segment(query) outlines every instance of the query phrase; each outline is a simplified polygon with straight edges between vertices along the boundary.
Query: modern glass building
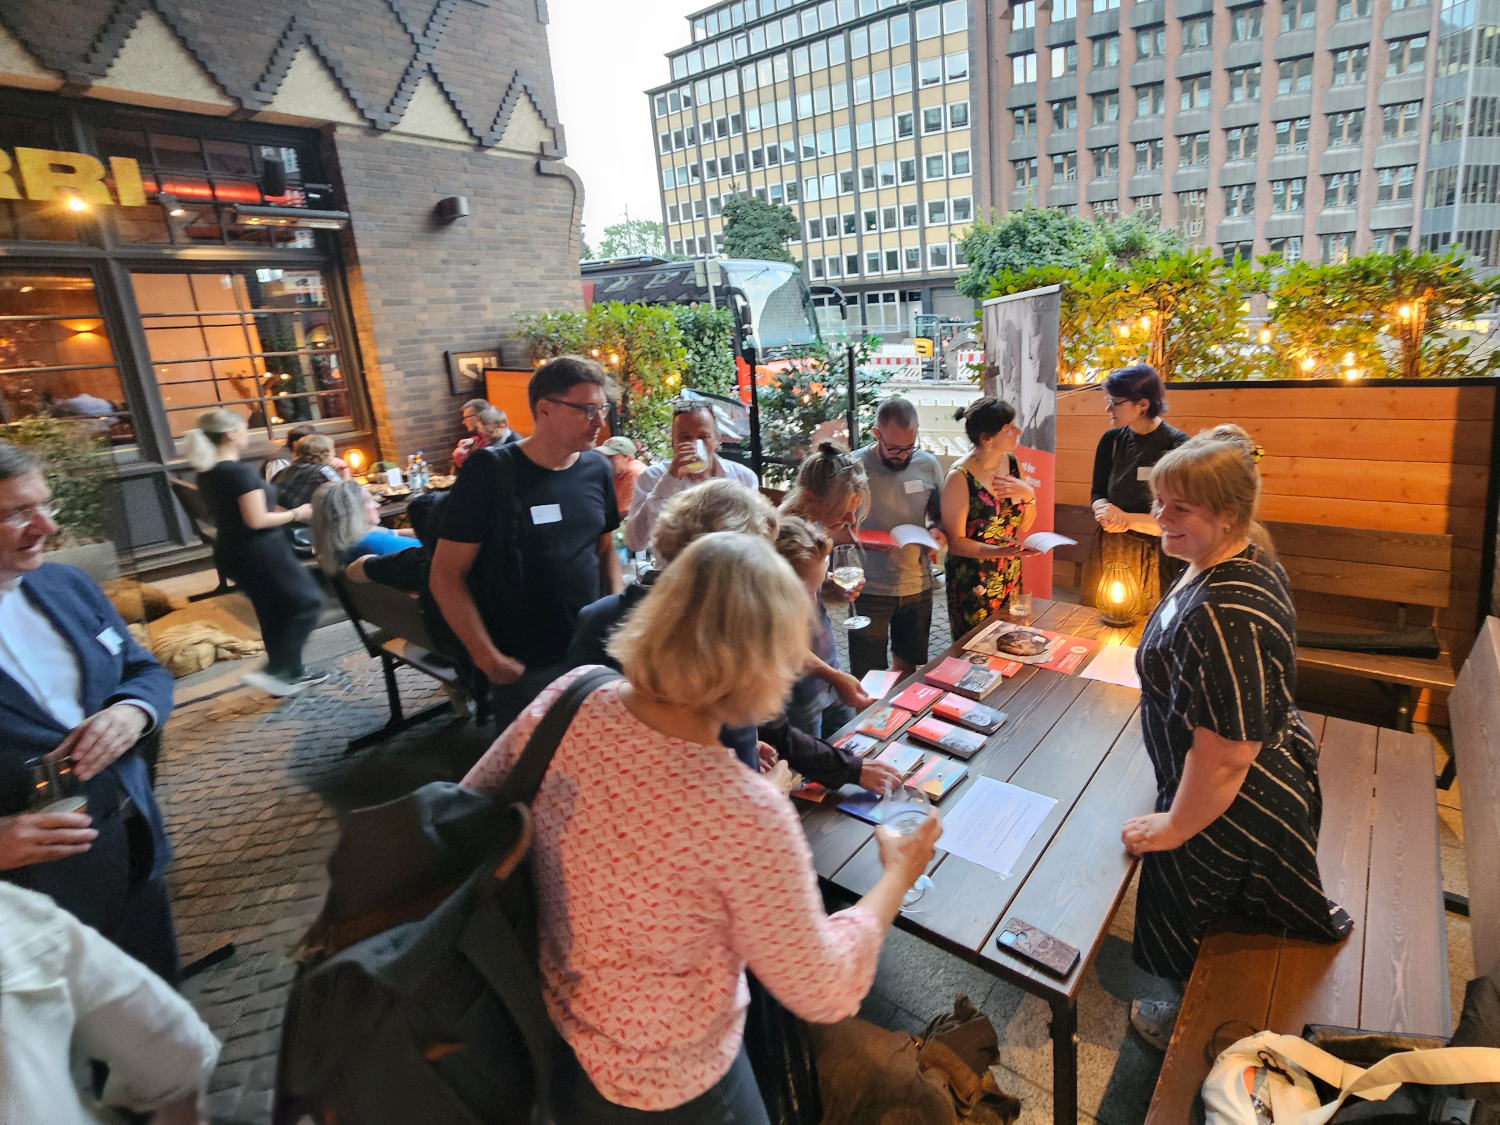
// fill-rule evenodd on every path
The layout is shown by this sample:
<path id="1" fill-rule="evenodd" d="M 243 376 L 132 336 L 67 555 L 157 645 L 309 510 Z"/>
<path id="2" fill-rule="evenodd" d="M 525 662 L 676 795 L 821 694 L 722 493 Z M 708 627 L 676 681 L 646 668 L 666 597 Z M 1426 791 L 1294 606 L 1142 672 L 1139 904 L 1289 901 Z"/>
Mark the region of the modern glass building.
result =
<path id="1" fill-rule="evenodd" d="M 723 206 L 738 195 L 790 206 L 799 218 L 799 238 L 789 247 L 813 286 L 831 283 L 855 298 L 843 328 L 898 339 L 910 334 L 914 315 L 924 312 L 970 319 L 975 305 L 952 287 L 963 266 L 956 243 L 976 215 L 976 138 L 972 72 L 977 63 L 969 0 L 923 3 L 888 0 L 742 0 L 690 15 L 692 45 L 668 55 L 672 81 L 647 92 L 660 172 L 662 215 L 670 251 L 692 255 L 713 254 L 722 246 Z M 829 306 L 822 314 L 836 328 L 838 312 Z"/>

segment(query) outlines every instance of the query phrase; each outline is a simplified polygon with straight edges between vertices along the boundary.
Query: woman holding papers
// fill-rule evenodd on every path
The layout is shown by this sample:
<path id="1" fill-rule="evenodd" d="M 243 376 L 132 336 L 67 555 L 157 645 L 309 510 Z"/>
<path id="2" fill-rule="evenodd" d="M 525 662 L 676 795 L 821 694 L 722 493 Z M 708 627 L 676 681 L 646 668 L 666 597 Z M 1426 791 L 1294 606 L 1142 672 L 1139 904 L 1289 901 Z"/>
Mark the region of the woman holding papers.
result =
<path id="1" fill-rule="evenodd" d="M 1036 518 L 1035 492 L 1024 479 L 1014 452 L 1022 431 L 1015 423 L 1015 409 L 999 398 L 983 397 L 956 412 L 973 447 L 948 473 L 941 494 L 942 525 L 949 545 L 946 566 L 950 628 L 955 640 L 1001 610 L 1020 586 L 1022 541 Z"/>
<path id="2" fill-rule="evenodd" d="M 776 997 L 804 1019 L 830 1023 L 854 1014 L 873 982 L 880 946 L 906 892 L 929 863 L 942 826 L 934 815 L 906 839 L 879 837 L 882 876 L 857 904 L 830 916 L 825 912 L 808 844 L 790 802 L 770 781 L 742 767 L 720 741 L 721 727 L 747 725 L 776 714 L 805 663 L 810 614 L 807 592 L 790 566 L 760 537 L 721 531 L 696 540 L 667 568 L 607 647 L 626 677 L 596 690 L 578 708 L 533 802 L 541 986 L 549 1013 L 568 1046 L 554 1073 L 553 1116 L 568 1125 L 667 1122 L 677 1125 L 767 1125 L 766 1110 L 743 1050 L 747 966 Z M 463 780 L 471 788 L 494 793 L 552 702 L 579 673 L 558 679 L 523 711 Z"/>
<path id="3" fill-rule="evenodd" d="M 1142 610 L 1148 614 L 1181 572 L 1183 564 L 1162 552 L 1160 545 L 1161 530 L 1151 513 L 1150 470 L 1165 454 L 1187 442 L 1189 435 L 1165 423 L 1162 416 L 1167 412 L 1164 383 L 1154 368 L 1146 364 L 1137 364 L 1113 371 L 1104 382 L 1105 403 L 1112 427 L 1103 434 L 1096 451 L 1091 486 L 1092 507 L 1097 524 L 1081 589 L 1087 605 L 1092 603 L 1104 568 L 1121 562 L 1140 578 Z"/>
<path id="4" fill-rule="evenodd" d="M 1260 489 L 1252 443 L 1239 427 L 1219 425 L 1164 456 L 1150 474 L 1164 550 L 1188 566 L 1148 621 L 1137 655 L 1143 732 L 1158 784 L 1156 812 L 1126 821 L 1121 838 L 1129 853 L 1142 856 L 1133 957 L 1148 972 L 1178 982 L 1188 979 L 1208 923 L 1225 916 L 1241 917 L 1316 939 L 1339 940 L 1350 932 L 1352 921 L 1324 894 L 1315 855 L 1321 810 L 1316 743 L 1295 705 L 1296 617 L 1286 576 L 1263 527 L 1253 520 Z M 1176 1014 L 1176 1002 L 1135 1001 L 1131 1022 L 1148 1042 L 1165 1049 Z"/>

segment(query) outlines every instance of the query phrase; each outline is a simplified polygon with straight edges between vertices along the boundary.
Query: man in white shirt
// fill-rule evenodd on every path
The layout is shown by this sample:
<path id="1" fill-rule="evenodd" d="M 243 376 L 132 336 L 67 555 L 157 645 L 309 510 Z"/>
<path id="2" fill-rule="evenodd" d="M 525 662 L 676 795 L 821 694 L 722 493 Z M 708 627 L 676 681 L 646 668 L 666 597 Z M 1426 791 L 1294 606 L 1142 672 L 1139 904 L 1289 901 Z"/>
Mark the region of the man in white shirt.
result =
<path id="1" fill-rule="evenodd" d="M 77 568 L 43 561 L 45 541 L 57 528 L 50 491 L 36 461 L 21 449 L 0 440 L 0 878 L 43 893 L 167 979 L 176 978 L 177 950 L 164 872 L 172 853 L 137 743 L 165 723 L 173 702 L 173 678 L 131 637 L 125 623 L 96 584 Z M 36 762 L 70 758 L 83 811 L 32 809 Z"/>
<path id="2" fill-rule="evenodd" d="M 154 1115 L 152 1125 L 200 1125 L 200 1101 L 218 1059 L 219 1044 L 193 1008 L 156 975 L 42 895 L 0 881 L 0 1122 L 42 1125 L 98 1125 L 99 1118 L 77 1093 L 69 1059 L 75 1053 L 108 1066 L 101 1104 Z"/>
<path id="3" fill-rule="evenodd" d="M 624 523 L 626 548 L 634 552 L 649 547 L 652 529 L 665 504 L 674 496 L 693 485 L 714 477 L 728 478 L 753 490 L 759 487 L 757 480 L 748 468 L 718 456 L 720 440 L 711 406 L 702 400 L 681 400 L 675 405 L 671 426 L 674 455 L 669 462 L 658 462 L 646 468 L 636 481 L 630 511 Z M 699 456 L 696 446 L 701 441 L 706 456 L 703 469 L 692 469 Z"/>

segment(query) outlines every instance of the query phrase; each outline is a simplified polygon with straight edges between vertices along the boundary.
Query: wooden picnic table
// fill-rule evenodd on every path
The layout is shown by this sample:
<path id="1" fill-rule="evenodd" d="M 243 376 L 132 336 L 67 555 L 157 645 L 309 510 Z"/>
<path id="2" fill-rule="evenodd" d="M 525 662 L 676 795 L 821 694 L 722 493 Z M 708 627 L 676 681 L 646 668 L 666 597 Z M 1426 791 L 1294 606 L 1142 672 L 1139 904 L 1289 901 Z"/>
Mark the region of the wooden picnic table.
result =
<path id="1" fill-rule="evenodd" d="M 1077 1122 L 1077 995 L 1137 865 L 1120 844 L 1122 822 L 1153 810 L 1157 786 L 1139 725 L 1139 691 L 1025 665 L 993 689 L 981 702 L 1009 714 L 1006 722 L 967 763 L 969 775 L 940 802 L 940 812 L 954 808 L 977 778 L 986 776 L 1055 798 L 1058 802 L 1007 877 L 939 850 L 927 872 L 934 883 L 913 911 L 901 913 L 896 924 L 921 939 L 946 950 L 1047 1001 L 1052 1009 L 1054 1123 Z M 881 871 L 872 825 L 838 811 L 835 796 L 806 808 L 801 817 L 820 878 L 858 897 L 872 889 Z M 1065 979 L 1036 969 L 997 946 L 993 938 L 1002 922 L 1012 917 L 1028 922 L 1080 948 L 1079 962 Z M 1091 608 L 1035 598 L 1030 625 L 1112 644 L 1137 642 L 1140 631 L 1106 627 Z M 962 653 L 965 637 L 902 683 L 911 682 L 945 658 Z"/>

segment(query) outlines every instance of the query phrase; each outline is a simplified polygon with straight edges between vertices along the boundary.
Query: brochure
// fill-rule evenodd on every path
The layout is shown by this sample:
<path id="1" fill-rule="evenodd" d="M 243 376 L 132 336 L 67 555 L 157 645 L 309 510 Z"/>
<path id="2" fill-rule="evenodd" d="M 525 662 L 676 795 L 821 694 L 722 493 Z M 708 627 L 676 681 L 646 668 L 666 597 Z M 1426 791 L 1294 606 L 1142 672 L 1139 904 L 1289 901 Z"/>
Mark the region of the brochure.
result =
<path id="1" fill-rule="evenodd" d="M 947 693 L 933 706 L 933 715 L 964 726 L 987 735 L 996 732 L 1007 719 L 1006 713 L 980 704 L 953 693 Z"/>
<path id="2" fill-rule="evenodd" d="M 929 715 L 916 723 L 906 732 L 909 736 L 934 745 L 960 758 L 967 760 L 985 746 L 985 736 L 974 731 L 963 729 Z"/>
<path id="3" fill-rule="evenodd" d="M 887 738 L 902 726 L 912 717 L 911 713 L 899 708 L 887 705 L 878 708 L 868 714 L 860 723 L 857 730 L 880 740 Z"/>
<path id="4" fill-rule="evenodd" d="M 920 766 L 926 755 L 922 749 L 903 742 L 893 742 L 875 759 L 890 766 L 904 777 Z"/>
<path id="5" fill-rule="evenodd" d="M 1070 674 L 1077 671 L 1086 657 L 1097 647 L 1096 642 L 1083 638 L 995 620 L 965 645 L 968 650 Z"/>
<path id="6" fill-rule="evenodd" d="M 870 529 L 860 529 L 856 534 L 857 541 L 863 546 L 879 550 L 893 550 L 904 546 L 915 545 L 932 550 L 940 549 L 939 544 L 925 528 L 912 524 L 903 524 L 893 527 L 889 532 Z"/>
<path id="7" fill-rule="evenodd" d="M 892 701 L 894 705 L 916 714 L 924 710 L 944 694 L 940 688 L 914 681 Z"/>
<path id="8" fill-rule="evenodd" d="M 1004 677 L 1013 675 L 1023 666 L 1016 661 L 971 652 L 964 657 L 948 657 L 924 675 L 932 683 L 976 699 L 982 698 L 997 686 Z"/>
<path id="9" fill-rule="evenodd" d="M 934 801 L 939 800 L 950 792 L 967 774 L 967 767 L 960 762 L 937 755 L 933 755 L 924 766 L 908 780 L 907 785 L 923 792 Z"/>

